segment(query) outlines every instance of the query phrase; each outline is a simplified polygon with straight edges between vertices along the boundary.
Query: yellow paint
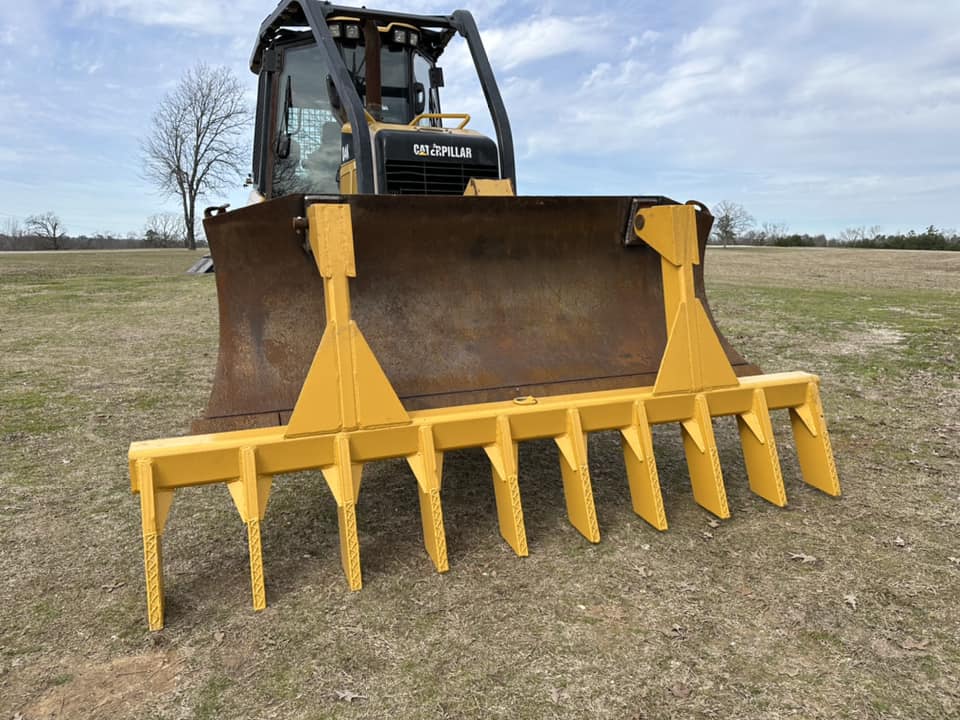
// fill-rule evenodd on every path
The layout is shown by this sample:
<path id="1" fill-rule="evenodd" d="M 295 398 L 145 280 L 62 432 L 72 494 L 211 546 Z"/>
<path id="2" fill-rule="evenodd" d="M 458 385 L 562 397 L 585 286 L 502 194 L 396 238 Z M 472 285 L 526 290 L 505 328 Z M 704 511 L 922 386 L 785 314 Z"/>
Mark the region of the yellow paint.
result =
<path id="1" fill-rule="evenodd" d="M 356 159 L 348 161 L 340 166 L 339 175 L 339 187 L 340 193 L 345 195 L 352 194 L 356 194 L 358 191 L 357 166 Z"/>
<path id="2" fill-rule="evenodd" d="M 620 432 L 632 503 L 636 513 L 660 531 L 667 528 L 653 448 L 652 425 L 677 422 L 681 427 L 695 500 L 720 518 L 730 515 L 711 420 L 719 416 L 736 416 L 751 490 L 778 506 L 786 501 L 769 411 L 789 410 L 804 481 L 834 496 L 841 492 L 820 402 L 818 377 L 800 372 L 735 378 L 693 291 L 691 266 L 699 261 L 693 207 L 669 206 L 641 210 L 644 220 L 639 236 L 661 253 L 669 333 L 666 351 L 654 386 L 622 389 L 406 412 L 351 316 L 348 278 L 356 276 L 348 205 L 315 204 L 309 210 L 310 243 L 324 282 L 327 328 L 288 426 L 135 442 L 129 449 L 132 491 L 140 494 L 149 627 L 158 630 L 163 624 L 162 532 L 175 489 L 214 483 L 226 484 L 247 527 L 254 608 L 261 609 L 266 604 L 259 530 L 275 475 L 312 469 L 321 471 L 338 509 L 341 563 L 350 589 L 361 589 L 362 579 L 356 512 L 364 464 L 390 458 L 406 459 L 417 481 L 425 548 L 437 571 L 447 571 L 448 560 L 441 504 L 443 453 L 456 449 L 483 448 L 490 462 L 501 534 L 519 557 L 528 553 L 519 484 L 518 443 L 538 439 L 553 439 L 557 446 L 570 524 L 593 543 L 600 539 L 589 474 L 586 434 L 608 430 Z"/>
<path id="3" fill-rule="evenodd" d="M 515 194 L 511 179 L 478 179 L 474 178 L 469 180 L 464 192 L 464 196 L 514 196 Z"/>

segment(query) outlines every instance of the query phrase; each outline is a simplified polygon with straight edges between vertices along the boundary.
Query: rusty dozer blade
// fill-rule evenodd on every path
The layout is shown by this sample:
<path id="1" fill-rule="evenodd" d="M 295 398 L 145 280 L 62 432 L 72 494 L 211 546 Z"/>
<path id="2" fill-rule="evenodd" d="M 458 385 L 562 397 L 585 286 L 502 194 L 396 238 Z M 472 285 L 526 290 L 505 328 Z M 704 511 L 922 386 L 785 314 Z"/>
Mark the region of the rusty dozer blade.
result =
<path id="1" fill-rule="evenodd" d="M 362 586 L 357 510 L 364 465 L 389 458 L 406 459 L 416 480 L 425 549 L 437 572 L 449 569 L 441 499 L 443 455 L 464 448 L 482 449 L 489 461 L 500 534 L 518 556 L 529 554 L 517 465 L 519 443 L 542 438 L 555 441 L 568 516 L 573 527 L 592 543 L 601 540 L 589 468 L 587 434 L 612 430 L 620 435 L 633 510 L 657 530 L 668 529 L 650 428 L 672 422 L 680 426 L 694 500 L 720 519 L 730 515 L 713 426 L 714 417 L 736 417 L 750 490 L 778 507 L 787 502 L 770 411 L 788 410 L 803 481 L 832 496 L 841 493 L 815 375 L 799 372 L 739 377 L 707 311 L 698 270 L 707 228 L 703 211 L 650 199 L 632 201 L 527 199 L 464 204 L 414 200 L 391 216 L 392 235 L 377 238 L 370 229 L 384 224 L 375 211 L 402 206 L 363 198 L 354 203 L 312 203 L 306 210 L 306 236 L 313 268 L 322 285 L 324 323 L 288 420 L 280 425 L 132 443 L 128 457 L 132 491 L 140 496 L 148 617 L 151 629 L 162 628 L 164 611 L 161 536 L 177 488 L 225 483 L 246 527 L 254 609 L 267 606 L 260 529 L 274 478 L 287 473 L 319 469 L 337 507 L 341 564 L 351 590 Z M 397 219 L 413 221 L 424 208 L 463 208 L 449 236 L 426 235 L 418 246 L 414 229 L 396 230 Z M 244 334 L 245 339 L 271 345 L 261 359 L 274 362 L 280 348 L 266 321 L 278 308 L 261 308 L 259 335 Z M 451 268 L 443 283 L 430 279 L 442 268 L 431 256 L 465 261 L 471 272 Z M 501 229 L 484 220 L 486 210 L 524 223 Z M 646 367 L 630 362 L 638 358 L 657 370 L 650 386 L 632 385 Z M 367 278 L 364 258 L 379 258 L 387 279 Z M 620 208 L 630 221 L 624 228 L 604 219 L 604 212 Z M 361 288 L 395 304 L 377 307 L 359 300 Z M 406 253 L 382 260 L 396 234 Z M 456 329 L 460 345 L 435 339 L 449 327 Z M 369 222 L 365 242 L 355 242 L 354 228 Z M 660 344 L 659 362 L 653 361 L 645 341 Z M 566 376 L 550 374 L 554 351 Z M 363 307 L 374 335 L 352 308 Z M 407 382 L 403 398 L 390 372 Z M 283 414 L 282 408 L 254 415 L 256 419 Z M 399 366 L 399 358 L 423 364 L 414 368 Z M 570 347 L 573 341 L 598 343 L 598 347 Z M 558 218 L 566 223 L 553 230 L 543 228 Z M 413 409 L 412 403 L 434 403 L 431 409 Z M 619 271 L 614 257 L 635 273 Z M 613 278 L 628 284 L 626 291 L 613 285 Z M 660 292 L 662 306 L 648 304 Z M 245 266 L 253 280 L 258 268 Z M 623 339 L 643 332 L 641 341 Z"/>
<path id="2" fill-rule="evenodd" d="M 352 314 L 405 407 L 411 410 L 505 400 L 524 395 L 541 396 L 648 385 L 656 376 L 667 338 L 659 253 L 636 239 L 632 221 L 638 209 L 672 202 L 662 197 L 430 197 L 358 196 L 336 199 L 294 195 L 206 219 L 205 228 L 216 269 L 220 322 L 219 356 L 207 412 L 192 425 L 197 433 L 278 425 L 288 422 L 321 337 L 325 321 L 323 284 L 302 232 L 294 228 L 294 218 L 305 217 L 307 205 L 317 202 L 349 203 L 358 273 L 351 286 Z M 759 373 L 720 336 L 720 341 L 738 376 Z M 713 218 L 707 212 L 697 212 L 697 238 L 702 256 Z M 704 291 L 702 262 L 694 267 L 696 293 L 713 324 Z"/>

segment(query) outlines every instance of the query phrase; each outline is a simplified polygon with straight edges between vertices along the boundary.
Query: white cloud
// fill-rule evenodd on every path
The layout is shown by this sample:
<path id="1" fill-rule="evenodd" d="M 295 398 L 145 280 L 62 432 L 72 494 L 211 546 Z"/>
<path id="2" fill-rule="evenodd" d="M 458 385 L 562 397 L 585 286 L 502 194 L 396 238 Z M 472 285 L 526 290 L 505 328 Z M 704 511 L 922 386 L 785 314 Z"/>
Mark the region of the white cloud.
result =
<path id="1" fill-rule="evenodd" d="M 602 17 L 534 17 L 508 27 L 494 28 L 483 32 L 483 40 L 487 53 L 498 67 L 507 70 L 513 70 L 524 64 L 573 53 L 584 53 L 595 54 L 599 51 L 598 40 L 603 37 L 606 25 Z"/>
<path id="2" fill-rule="evenodd" d="M 119 18 L 132 23 L 148 26 L 162 26 L 211 35 L 231 35 L 246 28 L 252 39 L 260 22 L 273 8 L 255 0 L 153 0 L 79 0 L 74 7 L 75 16 L 81 19 L 92 16 L 103 16 Z"/>
<path id="3" fill-rule="evenodd" d="M 677 53 L 683 55 L 698 54 L 725 51 L 733 46 L 740 38 L 740 33 L 736 28 L 719 26 L 703 25 L 684 35 L 676 47 Z"/>

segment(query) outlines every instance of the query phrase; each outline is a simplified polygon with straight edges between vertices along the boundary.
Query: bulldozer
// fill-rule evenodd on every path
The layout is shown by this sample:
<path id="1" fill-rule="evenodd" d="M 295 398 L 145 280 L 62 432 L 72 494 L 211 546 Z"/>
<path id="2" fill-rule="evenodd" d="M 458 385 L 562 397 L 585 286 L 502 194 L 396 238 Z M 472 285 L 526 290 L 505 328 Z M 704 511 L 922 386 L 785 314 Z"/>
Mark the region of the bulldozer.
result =
<path id="1" fill-rule="evenodd" d="M 285 473 L 319 469 L 338 508 L 341 563 L 351 590 L 362 586 L 356 515 L 364 464 L 392 458 L 406 459 L 417 485 L 425 548 L 437 571 L 449 569 L 441 501 L 443 453 L 475 447 L 488 456 L 501 535 L 519 557 L 528 554 L 518 474 L 518 443 L 536 439 L 555 440 L 570 524 L 592 543 L 601 540 L 586 451 L 588 432 L 619 432 L 633 510 L 657 530 L 668 529 L 650 431 L 654 424 L 679 423 L 695 502 L 722 519 L 730 516 L 713 427 L 714 417 L 736 417 L 750 488 L 779 507 L 787 500 L 769 411 L 788 410 L 804 481 L 832 496 L 841 494 L 815 374 L 796 372 L 763 375 L 718 332 L 705 294 L 702 263 L 713 220 L 706 205 L 653 195 L 610 197 L 519 197 L 510 123 L 475 21 L 468 11 L 426 16 L 339 6 L 317 0 L 284 0 L 261 25 L 249 66 L 259 79 L 249 206 L 210 213 L 203 222 L 215 265 L 219 312 L 219 350 L 210 400 L 188 435 L 133 443 L 128 454 L 132 490 L 140 496 L 149 626 L 162 628 L 164 601 L 160 540 L 175 491 L 180 487 L 225 483 L 246 526 L 254 609 L 267 606 L 260 531 L 273 481 Z M 454 37 L 465 42 L 490 118 L 493 138 L 473 130 L 469 114 L 443 111 L 441 56 Z"/>

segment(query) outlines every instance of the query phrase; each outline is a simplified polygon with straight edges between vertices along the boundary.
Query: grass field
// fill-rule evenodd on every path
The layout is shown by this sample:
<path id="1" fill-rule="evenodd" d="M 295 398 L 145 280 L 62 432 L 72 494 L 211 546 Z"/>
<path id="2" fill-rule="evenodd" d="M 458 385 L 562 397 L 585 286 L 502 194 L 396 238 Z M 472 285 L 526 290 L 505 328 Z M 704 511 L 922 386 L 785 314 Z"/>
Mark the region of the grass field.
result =
<path id="1" fill-rule="evenodd" d="M 960 716 L 960 253 L 801 249 L 716 249 L 707 256 L 707 285 L 715 315 L 727 338 L 767 371 L 806 370 L 818 373 L 845 496 L 837 501 L 805 486 L 799 477 L 785 418 L 775 416 L 790 506 L 779 510 L 749 493 L 733 420 L 715 423 L 733 518 L 717 525 L 692 500 L 677 428 L 657 427 L 657 456 L 671 530 L 660 534 L 632 514 L 618 440 L 604 433 L 590 439 L 591 467 L 603 542 L 593 547 L 567 524 L 555 452 L 547 443 L 521 446 L 521 483 L 531 557 L 519 560 L 499 538 L 487 463 L 476 453 L 453 454 L 445 464 L 443 501 L 452 570 L 437 575 L 423 550 L 414 480 L 400 462 L 369 466 L 358 506 L 365 588 L 350 594 L 340 571 L 335 506 L 323 482 L 308 473 L 277 481 L 263 528 L 269 609 L 256 615 L 250 608 L 245 532 L 224 487 L 179 492 L 165 534 L 167 629 L 146 631 L 138 500 L 130 494 L 124 455 L 131 440 L 182 434 L 205 405 L 217 349 L 214 278 L 182 275 L 195 257 L 184 251 L 0 255 L 0 718 L 625 718 L 943 718 Z"/>

